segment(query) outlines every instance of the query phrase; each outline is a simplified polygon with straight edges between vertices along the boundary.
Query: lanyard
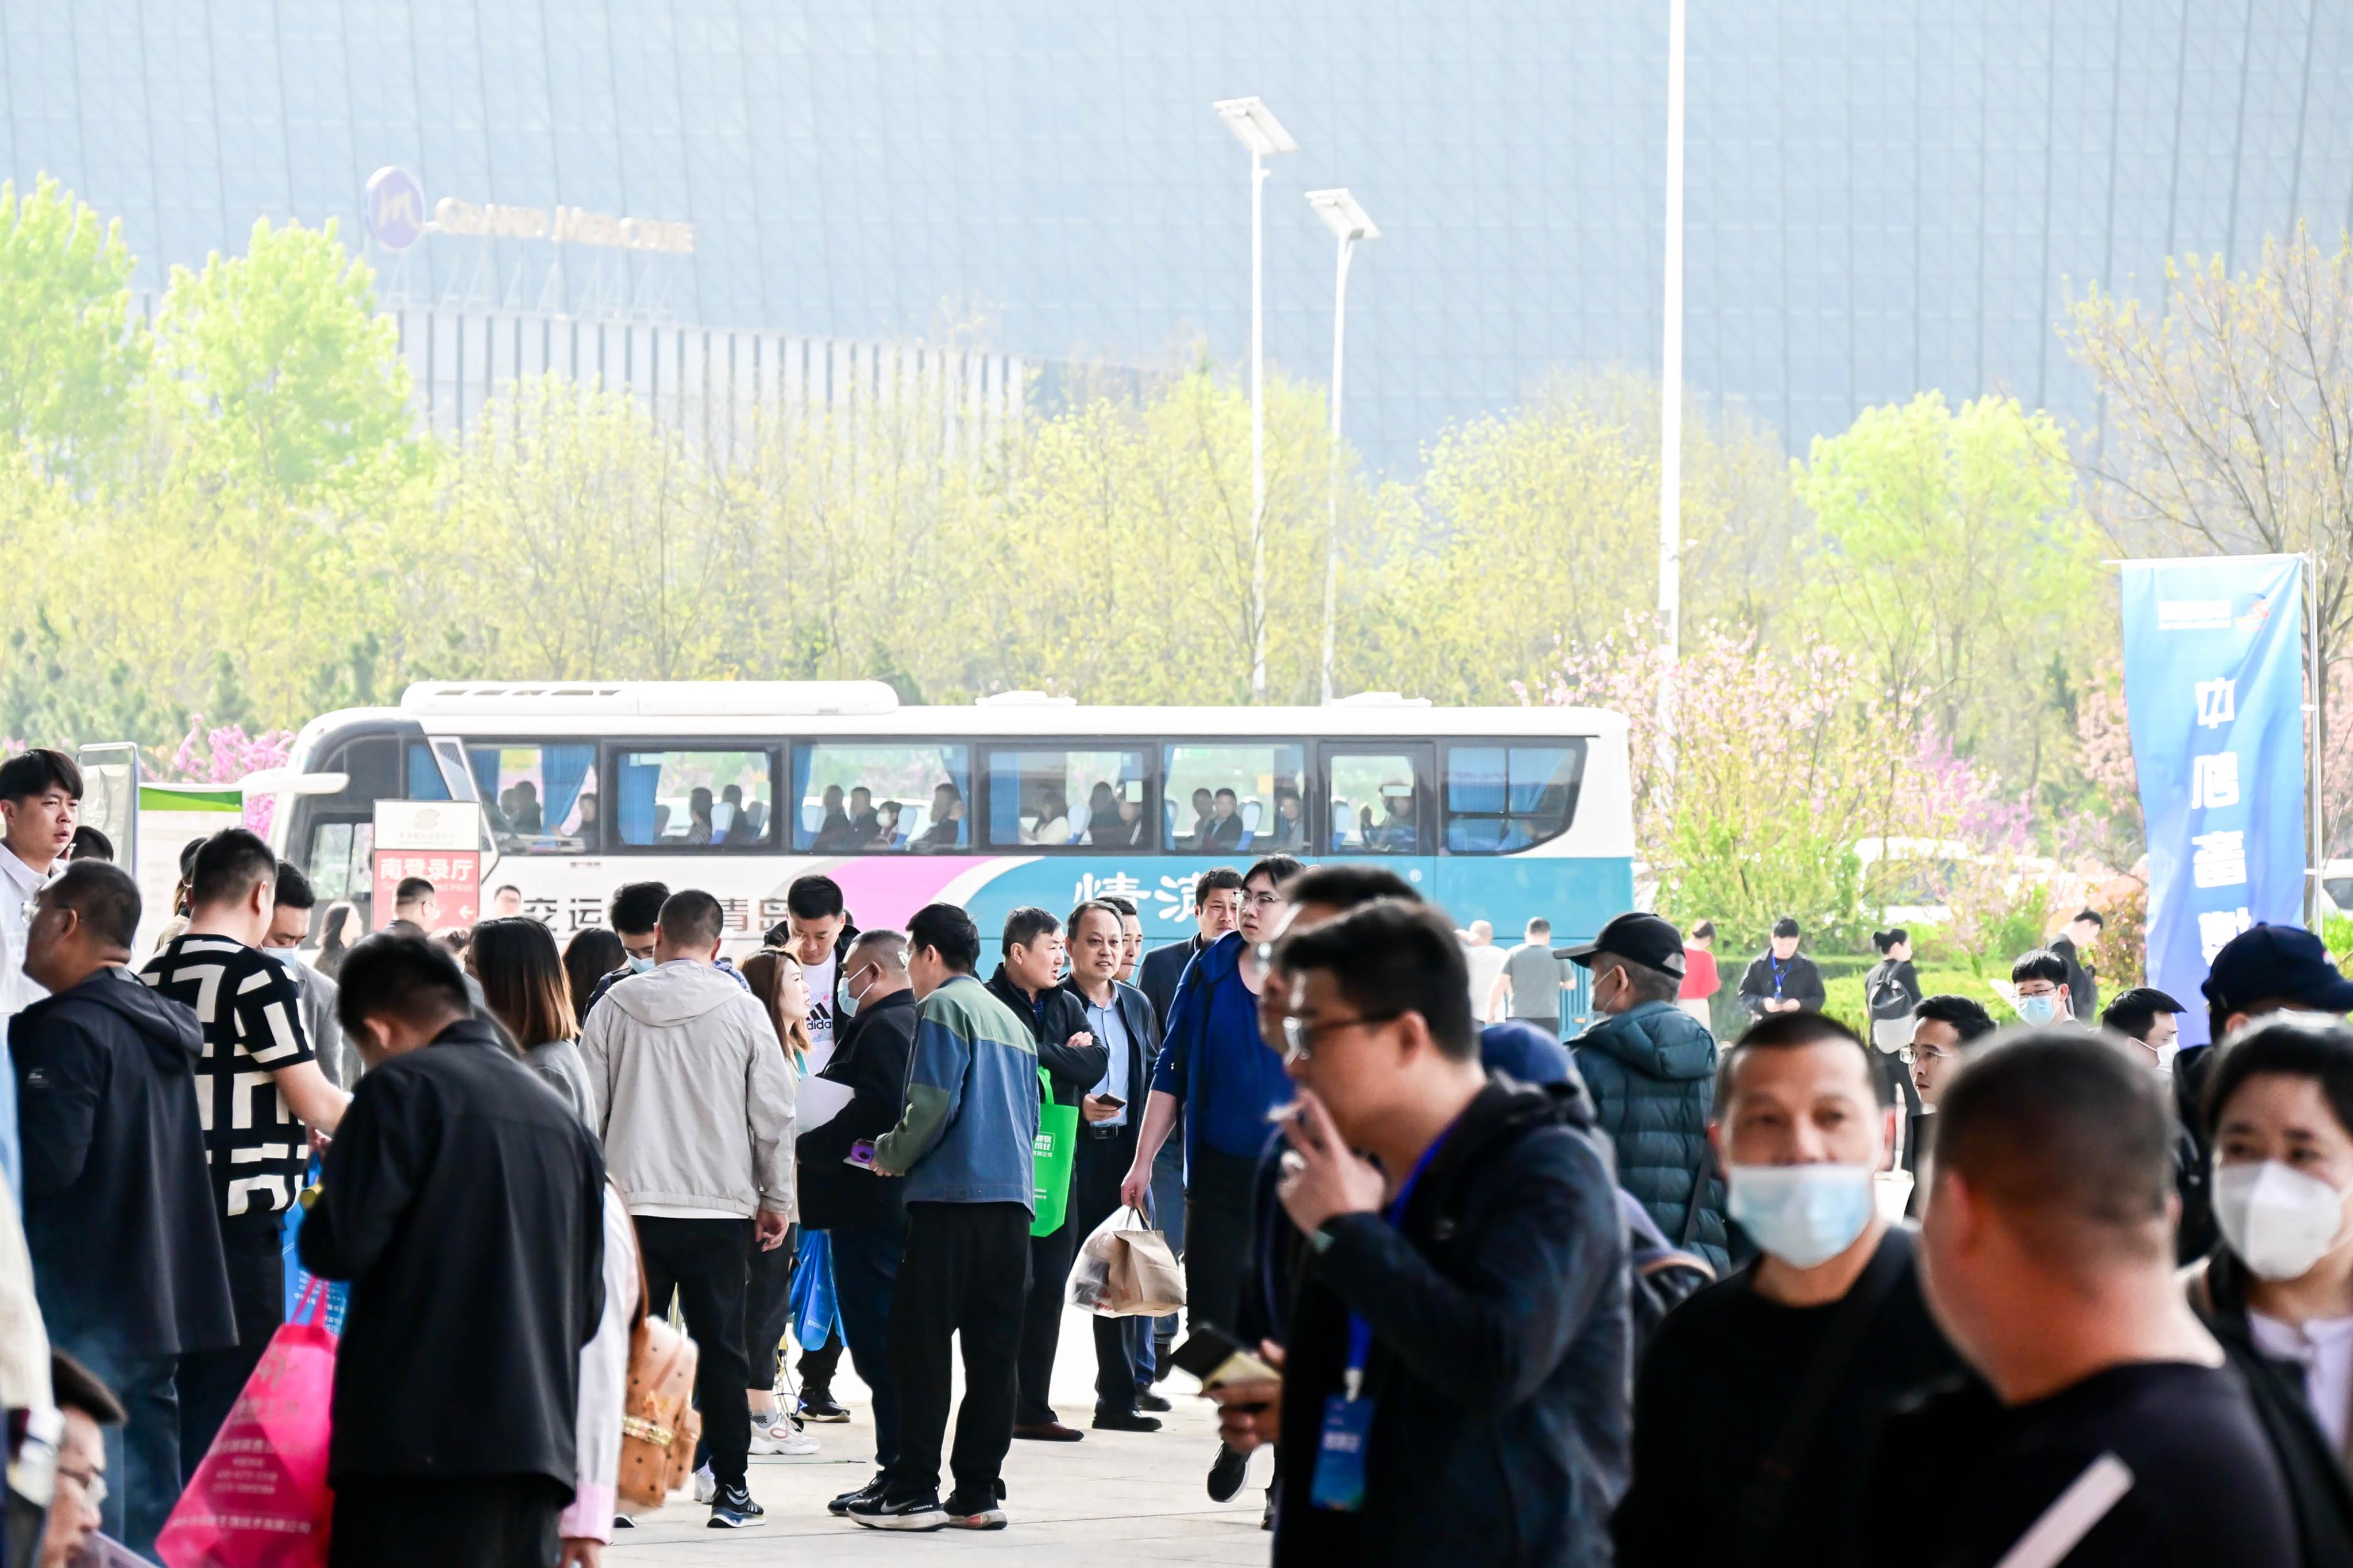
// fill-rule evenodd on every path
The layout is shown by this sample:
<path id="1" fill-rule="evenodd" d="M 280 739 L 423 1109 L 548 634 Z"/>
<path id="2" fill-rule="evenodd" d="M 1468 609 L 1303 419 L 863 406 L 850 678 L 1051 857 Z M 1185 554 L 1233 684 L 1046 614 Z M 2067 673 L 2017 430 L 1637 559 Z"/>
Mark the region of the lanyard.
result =
<path id="1" fill-rule="evenodd" d="M 1353 1401 L 1359 1396 L 1373 1336 L 1371 1326 L 1361 1317 L 1352 1312 L 1348 1319 L 1349 1350 L 1345 1379 L 1347 1400 Z M 1383 1213 L 1391 1227 L 1401 1230 L 1403 1217 L 1411 1195 L 1420 1179 L 1451 1136 L 1453 1128 L 1451 1124 L 1421 1154 Z"/>
<path id="2" fill-rule="evenodd" d="M 1778 959 L 1768 959 L 1773 980 L 1775 998 L 1781 998 L 1783 985 L 1788 972 L 1789 962 Z"/>

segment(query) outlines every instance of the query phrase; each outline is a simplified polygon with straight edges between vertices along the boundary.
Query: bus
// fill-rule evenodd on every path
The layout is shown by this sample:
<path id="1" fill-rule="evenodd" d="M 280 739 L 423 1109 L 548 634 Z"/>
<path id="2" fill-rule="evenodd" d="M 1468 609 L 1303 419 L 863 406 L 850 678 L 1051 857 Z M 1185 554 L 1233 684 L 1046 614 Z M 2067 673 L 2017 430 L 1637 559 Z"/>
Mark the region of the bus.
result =
<path id="1" fill-rule="evenodd" d="M 1032 904 L 1060 913 L 1090 896 L 1122 895 L 1137 904 L 1151 946 L 1191 936 L 1194 881 L 1206 870 L 1282 852 L 1307 860 L 1366 859 L 1392 867 L 1462 925 L 1487 919 L 1506 945 L 1537 915 L 1565 942 L 1587 936 L 1633 902 L 1632 826 L 1625 718 L 1604 710 L 1554 707 L 1450 709 L 1380 693 L 1314 707 L 1090 707 L 1037 693 L 996 694 L 966 706 L 903 705 L 884 682 L 439 682 L 409 686 L 397 707 L 339 710 L 313 719 L 298 735 L 272 816 L 273 847 L 308 873 L 322 903 L 349 899 L 375 927 L 391 912 L 371 910 L 377 801 L 479 803 L 482 905 L 508 888 L 559 937 L 598 924 L 617 885 L 649 879 L 707 889 L 722 901 L 730 952 L 747 951 L 784 915 L 786 887 L 812 871 L 834 877 L 860 925 L 901 925 L 922 905 L 944 899 L 971 911 L 990 954 L 1008 912 Z"/>

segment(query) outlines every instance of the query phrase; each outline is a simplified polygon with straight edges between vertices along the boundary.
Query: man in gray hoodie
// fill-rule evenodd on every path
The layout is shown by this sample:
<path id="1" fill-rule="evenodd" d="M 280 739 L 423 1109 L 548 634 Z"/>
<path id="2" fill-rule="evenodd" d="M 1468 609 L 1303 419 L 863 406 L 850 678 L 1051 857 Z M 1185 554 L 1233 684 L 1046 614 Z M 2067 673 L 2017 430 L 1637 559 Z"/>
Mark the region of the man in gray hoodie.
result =
<path id="1" fill-rule="evenodd" d="M 723 929 L 721 905 L 709 893 L 687 889 L 668 897 L 658 918 L 654 969 L 617 982 L 588 1016 L 580 1047 L 596 1103 L 593 1124 L 604 1142 L 607 1169 L 636 1222 L 648 1279 L 649 1311 L 665 1311 L 674 1289 L 700 1355 L 696 1388 L 712 1476 L 711 1528 L 738 1528 L 758 1522 L 763 1513 L 744 1486 L 750 1432 L 744 1326 L 747 1256 L 754 1232 L 763 1249 L 782 1245 L 794 1212 L 795 1088 L 775 1029 L 750 992 L 714 966 Z"/>

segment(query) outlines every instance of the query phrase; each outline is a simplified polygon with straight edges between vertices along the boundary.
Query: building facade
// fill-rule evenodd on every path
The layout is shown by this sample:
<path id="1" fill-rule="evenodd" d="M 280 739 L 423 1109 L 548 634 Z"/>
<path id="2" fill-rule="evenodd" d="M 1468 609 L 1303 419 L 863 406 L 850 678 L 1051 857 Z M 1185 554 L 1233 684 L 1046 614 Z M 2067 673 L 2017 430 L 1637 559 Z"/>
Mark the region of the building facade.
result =
<path id="1" fill-rule="evenodd" d="M 417 220 L 448 220 L 403 249 L 369 242 L 391 305 L 484 320 L 611 321 L 800 340 L 976 342 L 997 355 L 1155 366 L 1207 351 L 1238 364 L 1248 332 L 1249 159 L 1208 108 L 1215 98 L 1261 95 L 1303 149 L 1272 160 L 1266 197 L 1268 353 L 1280 371 L 1320 383 L 1329 367 L 1334 243 L 1300 197 L 1324 185 L 1352 187 L 1384 231 L 1358 253 L 1349 287 L 1348 429 L 1379 465 L 1403 470 L 1447 421 L 1506 407 L 1548 371 L 1610 362 L 1655 366 L 1660 344 L 1666 0 L 911 0 L 888 7 L 728 0 L 11 0 L 0 7 L 0 168 L 22 183 L 47 172 L 122 222 L 147 289 L 215 249 L 238 250 L 256 217 L 338 222 L 358 242 L 375 172 L 406 171 Z M 2242 265 L 2298 218 L 2333 244 L 2353 208 L 2353 8 L 2301 0 L 1691 0 L 1686 373 L 1695 392 L 1742 400 L 1795 445 L 1914 390 L 2001 391 L 2080 416 L 2088 400 L 2054 331 L 2071 291 L 2094 280 L 2152 292 L 2167 255 L 2195 249 Z"/>

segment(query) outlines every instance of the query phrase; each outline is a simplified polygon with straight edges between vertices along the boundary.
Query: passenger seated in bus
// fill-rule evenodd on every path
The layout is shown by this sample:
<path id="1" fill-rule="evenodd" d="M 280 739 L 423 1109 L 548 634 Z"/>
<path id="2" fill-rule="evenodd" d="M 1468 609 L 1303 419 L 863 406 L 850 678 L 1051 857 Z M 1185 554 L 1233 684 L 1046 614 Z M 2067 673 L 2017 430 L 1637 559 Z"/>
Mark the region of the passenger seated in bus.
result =
<path id="1" fill-rule="evenodd" d="M 1194 832 L 1186 847 L 1198 851 L 1206 851 L 1208 847 L 1214 816 L 1214 796 L 1209 789 L 1203 787 L 1193 791 L 1191 803 L 1193 811 Z"/>
<path id="2" fill-rule="evenodd" d="M 1092 787 L 1084 812 L 1073 816 L 1069 842 L 1097 843 L 1094 836 L 1099 825 L 1108 826 L 1116 816 L 1116 794 L 1108 781 L 1099 781 Z"/>
<path id="3" fill-rule="evenodd" d="M 895 800 L 884 800 L 876 808 L 877 826 L 872 843 L 874 847 L 897 848 L 903 847 L 904 837 L 900 826 L 903 810 L 902 804 Z"/>
<path id="4" fill-rule="evenodd" d="M 1201 835 L 1201 848 L 1206 852 L 1218 852 L 1237 849 L 1241 846 L 1244 836 L 1244 825 L 1239 815 L 1239 799 L 1232 788 L 1220 788 L 1214 795 L 1212 817 Z"/>
<path id="5" fill-rule="evenodd" d="M 543 832 L 543 816 L 534 784 L 527 780 L 518 782 L 513 787 L 514 804 L 510 815 L 513 829 L 518 835 L 535 836 Z"/>
<path id="6" fill-rule="evenodd" d="M 1410 786 L 1390 785 L 1383 788 L 1388 817 L 1375 831 L 1378 847 L 1392 853 L 1418 853 L 1418 830 L 1414 816 L 1414 795 Z"/>
<path id="7" fill-rule="evenodd" d="M 857 843 L 849 816 L 845 807 L 845 797 L 842 786 L 831 784 L 824 789 L 821 798 L 821 816 L 811 847 L 818 853 L 841 853 L 855 847 Z"/>
<path id="8" fill-rule="evenodd" d="M 654 816 L 652 841 L 658 842 L 667 836 L 668 830 L 673 809 L 670 804 L 665 802 L 656 802 L 654 808 Z"/>
<path id="9" fill-rule="evenodd" d="M 698 786 L 690 792 L 689 802 L 690 820 L 683 842 L 689 845 L 710 845 L 713 839 L 713 797 L 709 788 Z"/>
<path id="10" fill-rule="evenodd" d="M 861 784 L 851 789 L 849 797 L 849 824 L 850 841 L 854 846 L 864 847 L 875 841 L 879 829 L 879 819 L 872 804 L 871 791 Z"/>
<path id="11" fill-rule="evenodd" d="M 1142 848 L 1146 846 L 1144 805 L 1141 799 L 1122 797 L 1117 804 L 1119 823 L 1113 839 L 1115 847 Z"/>
<path id="12" fill-rule="evenodd" d="M 583 793 L 578 798 L 575 808 L 576 822 L 572 834 L 593 847 L 596 838 L 598 819 L 598 797 L 593 793 Z"/>
<path id="13" fill-rule="evenodd" d="M 1022 843 L 1052 846 L 1066 844 L 1071 838 L 1068 803 L 1063 792 L 1049 787 L 1040 793 L 1039 811 L 1033 826 L 1022 835 Z"/>
<path id="14" fill-rule="evenodd" d="M 1280 849 L 1298 850 L 1306 845 L 1306 831 L 1303 816 L 1303 802 L 1294 789 L 1278 789 L 1274 795 L 1276 816 L 1269 841 L 1270 847 Z"/>
<path id="15" fill-rule="evenodd" d="M 742 790 L 740 784 L 729 784 L 722 789 L 718 804 L 713 812 L 713 825 L 714 841 L 724 842 L 731 841 L 733 826 L 741 814 Z"/>
<path id="16" fill-rule="evenodd" d="M 961 847 L 963 841 L 965 804 L 957 786 L 952 782 L 944 782 L 936 786 L 931 809 L 932 824 L 914 842 L 913 848 L 923 852 L 940 852 Z"/>
<path id="17" fill-rule="evenodd" d="M 757 800 L 743 801 L 741 786 L 730 784 L 725 793 L 734 797 L 733 812 L 725 826 L 723 842 L 730 845 L 756 843 L 761 837 L 765 820 L 765 804 Z"/>

